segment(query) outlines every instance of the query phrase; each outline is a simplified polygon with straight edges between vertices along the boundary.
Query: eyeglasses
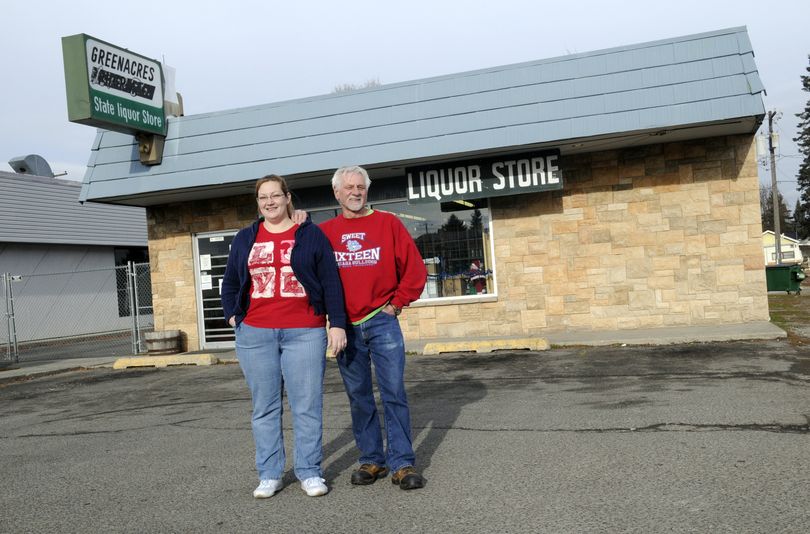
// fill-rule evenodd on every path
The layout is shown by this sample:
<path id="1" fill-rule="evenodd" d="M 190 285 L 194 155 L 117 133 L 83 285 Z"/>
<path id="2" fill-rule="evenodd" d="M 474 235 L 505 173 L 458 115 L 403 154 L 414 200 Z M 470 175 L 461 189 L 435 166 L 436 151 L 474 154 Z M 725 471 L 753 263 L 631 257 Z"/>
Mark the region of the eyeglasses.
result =
<path id="1" fill-rule="evenodd" d="M 277 202 L 286 196 L 285 194 L 281 193 L 274 193 L 270 195 L 262 195 L 257 198 L 261 202 L 265 202 L 269 200 L 271 200 L 275 202 Z"/>

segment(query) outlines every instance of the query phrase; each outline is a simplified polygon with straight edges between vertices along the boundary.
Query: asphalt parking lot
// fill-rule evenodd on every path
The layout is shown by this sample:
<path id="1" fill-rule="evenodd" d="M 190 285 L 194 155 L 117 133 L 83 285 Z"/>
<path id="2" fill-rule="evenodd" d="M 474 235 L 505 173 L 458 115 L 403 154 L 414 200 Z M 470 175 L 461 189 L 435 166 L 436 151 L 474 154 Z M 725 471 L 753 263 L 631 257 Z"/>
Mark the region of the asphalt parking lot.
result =
<path id="1" fill-rule="evenodd" d="M 270 499 L 258 501 L 250 496 L 255 483 L 248 393 L 237 365 L 128 370 L 92 369 L 0 384 L 0 461 L 3 467 L 1 532 L 609 532 L 806 532 L 809 516 L 807 498 L 810 480 L 810 354 L 803 345 L 784 340 L 650 346 L 557 348 L 543 352 L 508 352 L 410 357 L 407 372 L 417 461 L 428 482 L 424 489 L 404 493 L 386 479 L 368 487 L 351 486 L 348 479 L 356 461 L 346 400 L 334 362 L 327 367 L 324 425 L 324 472 L 332 492 L 322 498 L 308 498 L 296 484 L 290 468 L 285 477 L 285 489 Z M 285 420 L 288 446 L 292 438 L 289 420 Z"/>

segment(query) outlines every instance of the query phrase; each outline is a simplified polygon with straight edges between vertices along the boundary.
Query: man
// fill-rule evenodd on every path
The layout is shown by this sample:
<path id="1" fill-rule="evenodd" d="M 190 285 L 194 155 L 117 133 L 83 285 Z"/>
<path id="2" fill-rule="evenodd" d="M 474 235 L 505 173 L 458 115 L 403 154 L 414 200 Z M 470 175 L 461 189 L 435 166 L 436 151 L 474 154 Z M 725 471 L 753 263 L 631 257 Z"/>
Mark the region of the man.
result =
<path id="1" fill-rule="evenodd" d="M 386 212 L 371 210 L 366 204 L 370 180 L 365 169 L 358 166 L 338 168 L 332 179 L 333 191 L 343 213 L 320 225 L 332 244 L 344 289 L 346 306 L 351 324 L 347 330 L 347 348 L 338 357 L 338 365 L 350 402 L 353 432 L 360 452 L 360 466 L 351 476 L 351 484 L 368 485 L 392 472 L 392 482 L 404 490 L 423 488 L 424 480 L 415 469 L 415 456 L 412 445 L 409 408 L 404 385 L 405 351 L 403 338 L 397 317 L 403 308 L 419 298 L 426 282 L 427 272 L 416 245 L 406 229 L 396 216 Z M 373 391 L 371 369 L 373 363 L 384 411 L 387 442 L 385 450 Z"/>

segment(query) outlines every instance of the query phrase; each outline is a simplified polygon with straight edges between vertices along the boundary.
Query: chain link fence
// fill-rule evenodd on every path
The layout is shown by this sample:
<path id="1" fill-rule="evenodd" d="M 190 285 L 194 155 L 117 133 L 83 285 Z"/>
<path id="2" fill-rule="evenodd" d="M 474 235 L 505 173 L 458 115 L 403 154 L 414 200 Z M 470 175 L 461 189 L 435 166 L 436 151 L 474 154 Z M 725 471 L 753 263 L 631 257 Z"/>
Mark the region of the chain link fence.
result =
<path id="1" fill-rule="evenodd" d="M 6 312 L 2 317 L 2 324 L 0 324 L 0 367 L 4 367 L 11 363 L 15 358 L 14 356 L 15 352 L 12 352 L 12 341 L 10 338 L 12 316 Z M 8 273 L 0 273 L 3 276 L 0 279 L 0 310 L 8 310 L 11 303 L 7 287 L 10 282 Z"/>
<path id="2" fill-rule="evenodd" d="M 126 265 L 112 268 L 60 273 L 26 275 L 22 274 L 2 273 L 0 309 L 5 311 L 5 321 L 0 327 L 0 342 L 4 346 L 0 357 L 7 362 L 30 361 L 77 357 L 136 355 L 146 351 L 144 334 L 154 329 L 150 272 L 148 263 L 130 263 Z"/>

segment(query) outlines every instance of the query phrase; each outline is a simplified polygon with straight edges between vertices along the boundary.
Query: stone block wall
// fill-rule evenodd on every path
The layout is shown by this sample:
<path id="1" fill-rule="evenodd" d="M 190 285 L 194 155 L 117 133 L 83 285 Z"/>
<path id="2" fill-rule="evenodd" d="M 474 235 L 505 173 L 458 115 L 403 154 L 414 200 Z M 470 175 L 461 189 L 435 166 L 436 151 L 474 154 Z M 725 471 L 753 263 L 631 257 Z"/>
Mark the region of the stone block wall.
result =
<path id="1" fill-rule="evenodd" d="M 407 340 L 538 335 L 554 330 L 616 330 L 637 328 L 738 323 L 769 319 L 761 238 L 758 176 L 752 136 L 743 135 L 591 153 L 561 158 L 565 190 L 491 199 L 497 292 L 497 301 L 425 306 L 418 304 L 404 311 L 400 319 Z M 186 351 L 199 349 L 192 240 L 195 233 L 236 229 L 246 226 L 255 218 L 255 204 L 251 195 L 150 207 L 147 211 L 155 329 L 180 329 L 186 336 Z"/>
<path id="2" fill-rule="evenodd" d="M 201 347 L 197 319 L 197 308 L 192 238 L 196 233 L 238 229 L 247 225 L 256 218 L 255 201 L 251 195 L 162 205 L 147 208 L 148 236 L 155 330 L 179 329 L 183 333 L 184 350 L 197 350 Z"/>
<path id="3" fill-rule="evenodd" d="M 416 305 L 402 314 L 404 331 L 408 339 L 535 335 L 554 330 L 607 330 L 748 322 L 769 319 L 762 250 L 758 176 L 752 136 L 743 135 L 647 146 L 566 157 L 561 160 L 565 184 L 563 191 L 495 198 L 491 202 L 498 301 L 423 307 Z"/>

